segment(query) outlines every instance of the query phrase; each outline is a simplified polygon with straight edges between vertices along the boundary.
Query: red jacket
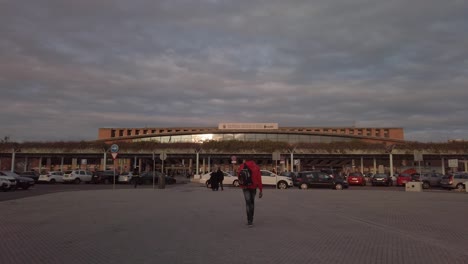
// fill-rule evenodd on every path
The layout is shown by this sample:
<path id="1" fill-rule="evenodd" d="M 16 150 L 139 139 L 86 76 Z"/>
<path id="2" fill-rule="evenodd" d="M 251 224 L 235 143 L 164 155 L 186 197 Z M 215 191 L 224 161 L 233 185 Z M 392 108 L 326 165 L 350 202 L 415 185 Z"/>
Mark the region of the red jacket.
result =
<path id="1" fill-rule="evenodd" d="M 252 180 L 253 184 L 252 185 L 246 186 L 240 185 L 241 188 L 247 188 L 254 189 L 258 188 L 261 192 L 262 190 L 262 181 L 260 169 L 256 164 L 254 161 L 249 160 L 245 162 L 251 171 L 252 173 Z M 240 173 L 244 166 L 244 163 L 243 163 L 239 166 L 237 174 L 238 178 Z"/>

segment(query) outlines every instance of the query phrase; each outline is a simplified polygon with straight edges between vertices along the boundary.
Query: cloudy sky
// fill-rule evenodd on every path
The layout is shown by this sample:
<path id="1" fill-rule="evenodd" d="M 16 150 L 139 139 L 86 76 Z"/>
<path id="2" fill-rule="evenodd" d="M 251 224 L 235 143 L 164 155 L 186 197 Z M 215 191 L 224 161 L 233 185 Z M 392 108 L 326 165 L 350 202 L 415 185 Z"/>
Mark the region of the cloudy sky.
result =
<path id="1" fill-rule="evenodd" d="M 283 126 L 323 126 L 404 127 L 406 140 L 437 141 L 458 138 L 468 139 L 468 2 L 464 0 L 297 0 L 70 0 L 0 0 L 0 137 L 9 136 L 16 141 L 96 140 L 99 127 L 216 127 L 219 122 L 273 122 Z"/>

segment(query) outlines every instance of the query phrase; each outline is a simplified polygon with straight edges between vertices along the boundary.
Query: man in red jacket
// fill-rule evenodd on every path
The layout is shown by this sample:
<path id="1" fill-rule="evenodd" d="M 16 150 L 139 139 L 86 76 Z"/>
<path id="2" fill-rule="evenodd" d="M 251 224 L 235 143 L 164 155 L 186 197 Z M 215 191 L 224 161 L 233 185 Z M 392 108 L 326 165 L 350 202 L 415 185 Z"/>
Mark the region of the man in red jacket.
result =
<path id="1" fill-rule="evenodd" d="M 246 204 L 247 220 L 247 224 L 250 228 L 253 224 L 254 208 L 254 204 L 256 193 L 257 187 L 259 190 L 259 198 L 262 198 L 263 195 L 262 190 L 262 181 L 260 169 L 254 161 L 250 160 L 243 160 L 243 163 L 239 166 L 238 173 L 239 180 L 241 189 L 242 188 Z M 245 169 L 248 169 L 251 177 L 248 181 L 244 182 L 241 176 L 241 172 Z"/>

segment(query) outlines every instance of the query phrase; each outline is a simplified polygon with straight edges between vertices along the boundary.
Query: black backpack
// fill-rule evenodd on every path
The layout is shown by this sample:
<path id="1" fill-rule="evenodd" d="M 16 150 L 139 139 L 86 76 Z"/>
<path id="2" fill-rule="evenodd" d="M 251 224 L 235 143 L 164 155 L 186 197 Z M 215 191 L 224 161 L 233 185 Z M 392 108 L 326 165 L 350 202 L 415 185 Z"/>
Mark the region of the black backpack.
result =
<path id="1" fill-rule="evenodd" d="M 245 162 L 243 168 L 243 169 L 240 170 L 239 175 L 239 181 L 240 185 L 247 186 L 251 185 L 253 184 L 252 179 L 252 172 Z"/>

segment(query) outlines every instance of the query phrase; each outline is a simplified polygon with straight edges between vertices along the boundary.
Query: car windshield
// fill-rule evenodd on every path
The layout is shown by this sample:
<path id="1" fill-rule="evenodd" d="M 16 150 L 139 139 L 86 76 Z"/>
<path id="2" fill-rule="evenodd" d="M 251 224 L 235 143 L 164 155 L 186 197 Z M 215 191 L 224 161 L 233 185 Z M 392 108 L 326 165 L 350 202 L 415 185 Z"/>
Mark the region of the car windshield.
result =
<path id="1" fill-rule="evenodd" d="M 373 177 L 378 178 L 385 178 L 388 176 L 385 174 L 377 174 Z"/>

